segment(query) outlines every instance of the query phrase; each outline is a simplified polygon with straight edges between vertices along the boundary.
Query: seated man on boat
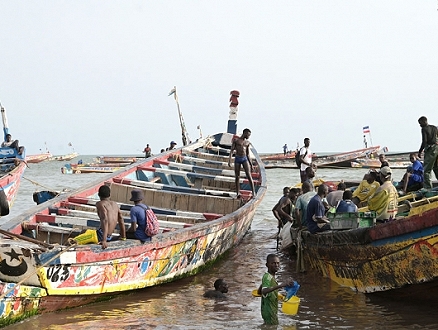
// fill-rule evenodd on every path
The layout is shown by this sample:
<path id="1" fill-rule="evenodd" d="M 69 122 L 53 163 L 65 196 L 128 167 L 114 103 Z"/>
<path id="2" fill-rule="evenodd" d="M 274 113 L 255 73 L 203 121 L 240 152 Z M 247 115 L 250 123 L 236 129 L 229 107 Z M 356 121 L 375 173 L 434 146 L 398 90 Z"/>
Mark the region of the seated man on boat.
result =
<path id="1" fill-rule="evenodd" d="M 11 134 L 7 134 L 6 133 L 4 142 L 2 142 L 1 147 L 6 147 L 15 148 L 18 152 L 19 148 L 19 141 L 17 140 L 12 140 L 12 138 Z"/>
<path id="2" fill-rule="evenodd" d="M 368 210 L 376 212 L 376 220 L 381 223 L 390 221 L 395 219 L 397 213 L 398 207 L 398 194 L 396 189 L 392 182 L 392 172 L 390 167 L 385 166 L 380 169 L 380 176 L 383 183 L 368 200 Z"/>
<path id="3" fill-rule="evenodd" d="M 99 230 L 87 230 L 86 232 L 75 237 L 71 243 L 76 243 L 80 245 L 92 243 L 99 243 L 102 245 L 102 249 L 106 249 L 108 246 L 107 242 L 117 240 L 118 237 L 112 235 L 118 223 L 120 230 L 120 239 L 124 240 L 126 237 L 124 222 L 121 212 L 117 203 L 110 200 L 110 188 L 104 184 L 98 189 L 98 194 L 100 201 L 96 203 L 96 208 L 101 224 Z"/>
<path id="4" fill-rule="evenodd" d="M 323 200 L 328 194 L 328 186 L 322 183 L 318 188 L 317 194 L 310 200 L 307 209 L 307 227 L 311 234 L 315 234 L 318 232 L 322 232 L 330 229 L 330 223 L 326 215 L 326 209 L 324 205 Z"/>
<path id="5" fill-rule="evenodd" d="M 345 213 L 356 212 L 359 210 L 358 209 L 357 205 L 353 203 L 352 199 L 352 195 L 353 195 L 351 190 L 344 190 L 343 193 L 342 200 L 339 201 L 336 207 L 336 213 Z"/>
<path id="6" fill-rule="evenodd" d="M 278 221 L 279 228 L 283 227 L 287 222 L 294 222 L 293 216 L 295 212 L 295 204 L 297 197 L 298 193 L 298 189 L 294 188 L 290 189 L 289 187 L 283 187 L 283 196 L 274 207 L 272 211 L 274 215 Z"/>
<path id="7" fill-rule="evenodd" d="M 399 194 L 402 195 L 406 194 L 408 192 L 420 190 L 423 186 L 424 178 L 424 172 L 423 165 L 418 159 L 416 153 L 410 153 L 410 160 L 413 164 L 407 168 L 407 170 L 402 179 L 397 185 L 397 189 L 400 189 Z"/>
<path id="8" fill-rule="evenodd" d="M 334 191 L 329 192 L 326 198 L 328 204 L 332 207 L 336 207 L 338 204 L 343 198 L 343 194 L 346 189 L 346 184 L 342 181 L 340 182 L 339 182 L 337 186 L 337 190 L 332 190 Z"/>
<path id="9" fill-rule="evenodd" d="M 138 239 L 143 243 L 152 239 L 145 233 L 146 229 L 146 223 L 147 219 L 145 209 L 148 207 L 142 203 L 144 196 L 141 190 L 135 189 L 131 191 L 131 196 L 130 201 L 134 201 L 134 206 L 131 208 L 130 213 L 131 225 L 127 231 L 127 238 L 132 239 Z"/>
<path id="10" fill-rule="evenodd" d="M 316 194 L 316 193 L 312 188 L 309 182 L 304 182 L 302 185 L 302 193 L 297 199 L 295 207 L 295 212 L 297 221 L 300 228 L 305 227 L 307 227 L 307 221 L 308 223 L 307 214 L 307 207 L 309 202 Z"/>
<path id="11" fill-rule="evenodd" d="M 371 171 L 365 175 L 364 178 L 359 185 L 354 191 L 352 200 L 358 207 L 365 206 L 369 197 L 374 194 L 375 191 L 379 188 L 380 184 L 376 181 L 378 173 L 374 171 Z"/>

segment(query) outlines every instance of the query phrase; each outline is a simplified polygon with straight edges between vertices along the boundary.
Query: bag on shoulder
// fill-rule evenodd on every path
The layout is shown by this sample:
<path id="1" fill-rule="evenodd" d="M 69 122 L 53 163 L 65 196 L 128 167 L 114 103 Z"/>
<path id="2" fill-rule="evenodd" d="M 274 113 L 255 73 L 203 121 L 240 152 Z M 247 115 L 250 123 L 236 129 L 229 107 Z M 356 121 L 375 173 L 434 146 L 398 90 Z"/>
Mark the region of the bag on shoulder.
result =
<path id="1" fill-rule="evenodd" d="M 145 211 L 146 219 L 145 234 L 151 237 L 158 234 L 159 232 L 159 225 L 158 220 L 155 214 L 152 209 L 147 206 L 146 207 L 146 208 L 143 207 Z"/>
<path id="2" fill-rule="evenodd" d="M 300 156 L 302 155 L 300 155 L 302 148 L 300 148 L 296 153 L 295 157 L 295 161 L 298 168 L 300 168 L 301 164 L 301 161 Z M 304 155 L 304 158 L 307 154 L 307 149 Z"/>

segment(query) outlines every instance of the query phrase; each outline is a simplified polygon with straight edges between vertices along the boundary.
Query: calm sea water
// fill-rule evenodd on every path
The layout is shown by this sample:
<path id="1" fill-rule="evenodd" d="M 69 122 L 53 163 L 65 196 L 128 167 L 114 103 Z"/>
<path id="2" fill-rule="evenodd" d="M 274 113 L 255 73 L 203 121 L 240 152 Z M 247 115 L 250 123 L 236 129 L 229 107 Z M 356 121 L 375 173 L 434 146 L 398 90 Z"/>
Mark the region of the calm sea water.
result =
<path id="1" fill-rule="evenodd" d="M 119 296 L 115 299 L 65 311 L 36 316 L 6 328 L 31 330 L 49 329 L 53 330 L 78 329 L 269 329 L 277 329 L 277 327 L 263 327 L 260 312 L 260 299 L 252 297 L 251 290 L 257 288 L 266 269 L 265 260 L 267 254 L 275 253 L 276 241 L 273 237 L 277 233 L 276 221 L 271 212 L 273 206 L 281 196 L 283 187 L 295 184 L 299 179 L 298 170 L 271 169 L 267 171 L 268 179 L 268 191 L 255 216 L 251 230 L 240 245 L 236 247 L 223 259 L 201 274 L 161 286 L 141 290 Z M 438 329 L 436 306 L 414 304 L 409 301 L 393 301 L 353 292 L 349 288 L 341 287 L 310 269 L 305 273 L 295 273 L 295 260 L 280 254 L 282 267 L 278 274 L 279 282 L 292 276 L 301 286 L 298 295 L 301 299 L 299 311 L 295 316 L 285 315 L 279 311 L 280 329 Z M 33 205 L 32 194 L 35 190 L 48 188 L 56 190 L 72 189 L 105 176 L 101 174 L 62 175 L 59 169 L 64 163 L 56 162 L 32 163 L 24 175 L 28 180 L 24 179 L 11 215 L 17 214 Z M 326 180 L 337 179 L 360 180 L 367 171 L 362 169 L 329 170 L 319 169 L 316 176 Z M 228 300 L 222 301 L 209 300 L 201 297 L 205 290 L 212 289 L 214 280 L 219 277 L 224 278 L 229 284 Z M 403 176 L 404 170 L 394 170 L 394 179 L 398 180 Z M 93 157 L 83 157 L 84 162 Z"/>

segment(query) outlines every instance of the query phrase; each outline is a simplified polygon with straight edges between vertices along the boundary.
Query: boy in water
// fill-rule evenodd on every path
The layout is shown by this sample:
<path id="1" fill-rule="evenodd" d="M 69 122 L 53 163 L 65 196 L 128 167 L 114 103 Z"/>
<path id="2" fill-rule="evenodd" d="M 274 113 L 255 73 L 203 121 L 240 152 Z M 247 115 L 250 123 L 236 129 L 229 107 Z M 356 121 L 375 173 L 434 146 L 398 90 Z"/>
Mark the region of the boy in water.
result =
<path id="1" fill-rule="evenodd" d="M 253 166 L 249 154 L 249 147 L 250 143 L 248 140 L 252 132 L 247 128 L 243 130 L 242 136 L 234 140 L 231 147 L 228 164 L 231 168 L 231 160 L 234 149 L 236 152 L 234 164 L 235 172 L 235 179 L 237 198 L 240 198 L 240 172 L 242 164 L 245 171 L 246 176 L 250 184 L 253 196 L 255 196 L 255 192 L 253 180 L 251 174 L 253 170 Z"/>
<path id="2" fill-rule="evenodd" d="M 203 297 L 208 298 L 216 298 L 225 299 L 226 297 L 225 293 L 229 292 L 228 291 L 228 285 L 222 278 L 218 279 L 214 282 L 214 286 L 215 290 L 209 290 L 204 293 Z"/>
<path id="3" fill-rule="evenodd" d="M 288 286 L 294 285 L 292 279 L 286 283 L 278 284 L 275 278 L 275 274 L 279 269 L 280 265 L 280 261 L 279 257 L 274 254 L 270 254 L 267 256 L 267 260 L 266 264 L 268 271 L 263 275 L 261 288 L 260 286 L 259 291 L 262 297 L 261 300 L 261 313 L 265 324 L 272 325 L 278 325 L 278 289 Z"/>

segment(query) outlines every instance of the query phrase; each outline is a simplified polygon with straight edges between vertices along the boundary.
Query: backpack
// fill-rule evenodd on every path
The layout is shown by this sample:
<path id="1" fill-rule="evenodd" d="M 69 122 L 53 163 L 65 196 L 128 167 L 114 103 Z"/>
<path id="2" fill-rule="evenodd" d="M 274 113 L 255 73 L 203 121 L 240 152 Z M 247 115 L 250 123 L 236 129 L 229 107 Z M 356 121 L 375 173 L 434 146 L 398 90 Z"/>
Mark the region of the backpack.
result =
<path id="1" fill-rule="evenodd" d="M 145 209 L 142 205 L 142 207 L 145 211 L 146 220 L 146 224 L 145 231 L 146 235 L 151 237 L 158 234 L 159 232 L 159 225 L 158 220 L 155 214 L 152 209 L 147 206 Z"/>
<path id="2" fill-rule="evenodd" d="M 300 153 L 302 149 L 301 147 L 296 153 L 295 157 L 295 161 L 298 168 L 300 168 L 301 164 L 300 155 Z M 304 155 L 304 158 L 307 154 L 307 149 Z"/>

